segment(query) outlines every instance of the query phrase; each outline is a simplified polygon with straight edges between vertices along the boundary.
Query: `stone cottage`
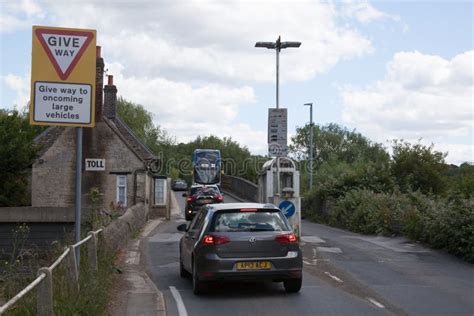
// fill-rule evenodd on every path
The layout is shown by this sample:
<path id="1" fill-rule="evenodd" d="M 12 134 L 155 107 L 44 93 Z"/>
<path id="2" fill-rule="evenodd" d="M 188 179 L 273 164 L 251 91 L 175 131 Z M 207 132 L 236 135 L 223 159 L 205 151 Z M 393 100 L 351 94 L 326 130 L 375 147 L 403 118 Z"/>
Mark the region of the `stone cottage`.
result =
<path id="1" fill-rule="evenodd" d="M 117 114 L 116 104 L 117 98 L 117 88 L 113 82 L 113 76 L 108 76 L 107 86 L 103 87 L 104 62 L 100 55 L 100 46 L 97 59 L 96 106 L 96 123 L 94 128 L 83 128 L 82 165 L 82 202 L 85 207 L 90 206 L 89 192 L 93 188 L 97 188 L 100 193 L 100 203 L 102 208 L 129 207 L 141 202 L 151 211 L 155 211 L 159 215 L 165 215 L 165 207 L 167 203 L 167 184 L 166 177 L 159 175 L 160 161 L 136 136 Z M 52 126 L 47 129 L 34 140 L 43 147 L 38 158 L 34 163 L 32 169 L 32 207 L 73 207 L 75 199 L 75 169 L 76 145 L 75 128 Z M 86 164 L 87 159 L 100 162 L 101 167 L 91 171 Z"/>

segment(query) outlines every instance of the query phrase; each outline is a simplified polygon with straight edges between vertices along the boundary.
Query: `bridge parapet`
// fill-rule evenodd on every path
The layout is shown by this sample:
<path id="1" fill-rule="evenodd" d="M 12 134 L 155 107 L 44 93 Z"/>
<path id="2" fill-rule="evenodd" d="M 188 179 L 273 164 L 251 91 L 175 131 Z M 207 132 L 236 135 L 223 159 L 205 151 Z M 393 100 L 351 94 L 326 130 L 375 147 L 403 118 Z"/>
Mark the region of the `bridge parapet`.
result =
<path id="1" fill-rule="evenodd" d="M 231 193 L 235 195 L 243 200 L 250 202 L 258 202 L 258 186 L 252 182 L 247 180 L 240 177 L 233 176 L 227 175 L 223 175 L 222 180 L 221 186 L 223 190 Z"/>

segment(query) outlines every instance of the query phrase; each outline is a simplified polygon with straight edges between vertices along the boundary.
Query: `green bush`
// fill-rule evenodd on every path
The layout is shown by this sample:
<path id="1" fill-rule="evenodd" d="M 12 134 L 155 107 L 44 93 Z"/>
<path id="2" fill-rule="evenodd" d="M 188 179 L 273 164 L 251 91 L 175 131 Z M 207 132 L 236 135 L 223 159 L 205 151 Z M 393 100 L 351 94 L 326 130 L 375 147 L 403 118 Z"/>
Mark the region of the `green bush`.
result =
<path id="1" fill-rule="evenodd" d="M 424 230 L 422 236 L 422 240 L 433 247 L 443 249 L 464 259 L 470 262 L 474 262 L 474 198 L 466 199 L 442 200 L 434 204 L 434 208 L 430 212 L 425 215 L 424 224 Z"/>
<path id="2" fill-rule="evenodd" d="M 334 225 L 343 227 L 358 232 L 366 234 L 381 234 L 386 235 L 399 234 L 401 231 L 401 216 L 402 210 L 407 202 L 398 195 L 390 195 L 382 193 L 376 193 L 372 191 L 363 189 L 349 191 L 344 197 L 338 200 L 330 215 L 329 222 Z"/>
<path id="3" fill-rule="evenodd" d="M 470 262 L 474 262 L 474 198 L 464 199 L 458 197 L 450 198 L 442 198 L 417 192 L 401 193 L 397 191 L 393 193 L 378 193 L 364 189 L 357 189 L 349 191 L 338 199 L 334 206 L 326 215 L 324 221 L 331 225 L 366 234 L 398 235 L 402 234 L 415 241 L 420 241 L 434 248 L 443 249 Z M 308 199 L 307 203 L 312 203 L 317 195 L 312 195 L 313 200 Z"/>

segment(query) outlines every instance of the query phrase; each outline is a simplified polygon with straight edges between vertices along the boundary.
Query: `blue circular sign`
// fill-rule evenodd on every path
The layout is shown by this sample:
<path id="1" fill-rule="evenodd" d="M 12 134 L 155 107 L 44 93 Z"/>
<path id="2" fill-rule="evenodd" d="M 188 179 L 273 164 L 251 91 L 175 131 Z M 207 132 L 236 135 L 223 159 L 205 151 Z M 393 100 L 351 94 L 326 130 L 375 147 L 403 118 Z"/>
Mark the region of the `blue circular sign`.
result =
<path id="1" fill-rule="evenodd" d="M 295 205 L 290 201 L 284 200 L 286 201 L 282 201 L 279 205 L 280 210 L 282 211 L 285 216 L 286 217 L 288 218 L 294 215 L 296 210 Z"/>

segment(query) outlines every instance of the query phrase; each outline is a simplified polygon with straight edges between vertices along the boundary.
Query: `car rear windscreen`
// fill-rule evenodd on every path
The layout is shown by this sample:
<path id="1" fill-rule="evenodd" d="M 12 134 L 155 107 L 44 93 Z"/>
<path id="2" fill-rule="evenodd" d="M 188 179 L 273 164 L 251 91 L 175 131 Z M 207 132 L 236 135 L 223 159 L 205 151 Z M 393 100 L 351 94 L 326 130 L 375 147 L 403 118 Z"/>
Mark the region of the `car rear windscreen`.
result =
<path id="1" fill-rule="evenodd" d="M 243 211 L 239 209 L 235 210 L 228 210 L 215 213 L 214 217 L 211 223 L 210 232 L 238 232 L 261 231 L 290 231 L 286 221 L 280 211 L 276 210 Z"/>

